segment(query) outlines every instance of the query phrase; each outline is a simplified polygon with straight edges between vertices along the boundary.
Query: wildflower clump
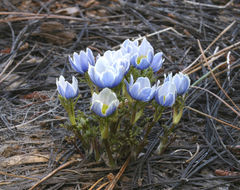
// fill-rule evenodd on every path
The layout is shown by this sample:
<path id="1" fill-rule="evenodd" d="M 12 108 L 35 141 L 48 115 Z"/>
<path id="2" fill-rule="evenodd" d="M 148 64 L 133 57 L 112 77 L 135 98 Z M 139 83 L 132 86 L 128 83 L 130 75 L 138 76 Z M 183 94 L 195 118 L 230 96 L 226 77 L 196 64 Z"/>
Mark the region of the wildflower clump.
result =
<path id="1" fill-rule="evenodd" d="M 74 52 L 73 56 L 69 56 L 69 62 L 72 67 L 80 76 L 84 76 L 84 80 L 90 87 L 92 96 L 89 108 L 92 113 L 88 115 L 80 111 L 75 110 L 75 106 L 82 92 L 78 88 L 78 82 L 76 78 L 72 76 L 72 84 L 66 81 L 62 75 L 56 82 L 60 101 L 68 114 L 72 131 L 80 138 L 87 154 L 94 153 L 96 160 L 107 157 L 109 166 L 113 166 L 129 155 L 136 157 L 147 143 L 147 137 L 150 132 L 152 127 L 161 119 L 162 112 L 167 108 L 172 108 L 173 118 L 172 126 L 164 129 L 164 134 L 158 147 L 156 153 L 160 154 L 165 150 L 168 138 L 174 128 L 179 122 L 181 118 L 187 91 L 190 85 L 190 80 L 188 76 L 180 72 L 172 76 L 172 72 L 167 76 L 162 84 L 156 79 L 156 74 L 162 67 L 164 61 L 162 52 L 154 53 L 154 48 L 144 37 L 140 45 L 137 41 L 125 40 L 119 49 L 115 51 L 108 50 L 103 55 L 99 55 L 95 58 L 91 50 L 87 48 L 86 51 Z M 150 105 L 155 108 L 152 114 L 154 116 L 148 118 L 144 117 L 144 110 Z M 144 138 L 140 138 L 143 134 Z"/>

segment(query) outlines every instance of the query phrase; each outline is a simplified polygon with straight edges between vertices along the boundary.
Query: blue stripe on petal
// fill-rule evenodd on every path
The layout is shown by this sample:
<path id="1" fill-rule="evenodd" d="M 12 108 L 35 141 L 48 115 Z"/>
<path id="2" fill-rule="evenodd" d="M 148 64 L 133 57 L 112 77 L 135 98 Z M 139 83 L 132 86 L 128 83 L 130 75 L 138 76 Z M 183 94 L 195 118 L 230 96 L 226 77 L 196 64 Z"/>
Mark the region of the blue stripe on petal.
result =
<path id="1" fill-rule="evenodd" d="M 87 48 L 86 50 L 89 61 L 90 64 L 94 66 L 95 64 L 94 57 L 91 49 Z"/>
<path id="2" fill-rule="evenodd" d="M 136 54 L 132 56 L 130 60 L 131 66 L 132 64 L 135 68 L 137 65 L 137 54 Z"/>
<path id="3" fill-rule="evenodd" d="M 152 47 L 150 43 L 148 42 L 146 38 L 145 37 L 139 47 L 139 52 L 143 55 L 147 55 L 148 51 L 152 49 Z"/>
<path id="4" fill-rule="evenodd" d="M 124 76 L 124 74 L 125 72 L 123 67 L 119 67 L 121 68 L 116 68 L 115 70 L 116 76 L 115 74 L 115 79 L 113 83 L 112 88 L 118 85 L 118 83 L 119 85 L 122 80 Z"/>
<path id="5" fill-rule="evenodd" d="M 139 94 L 139 98 L 138 96 L 139 100 L 146 102 L 150 100 L 151 96 L 151 88 L 145 88 L 141 90 Z"/>
<path id="6" fill-rule="evenodd" d="M 104 87 L 107 87 L 112 88 L 112 86 L 114 82 L 115 78 L 114 74 L 110 71 L 106 71 L 105 74 L 104 72 L 101 78 L 101 81 Z"/>
<path id="7" fill-rule="evenodd" d="M 168 94 L 166 97 L 165 101 L 164 106 L 168 106 L 168 107 L 172 106 L 175 102 L 175 96 L 172 94 Z"/>
<path id="8" fill-rule="evenodd" d="M 76 93 L 73 88 L 72 85 L 67 82 L 67 85 L 65 93 L 65 98 L 67 99 L 74 98 L 76 95 Z"/>
<path id="9" fill-rule="evenodd" d="M 130 94 L 132 98 L 136 99 L 138 96 L 140 85 L 139 83 L 135 83 L 130 87 L 129 94 Z"/>
<path id="10" fill-rule="evenodd" d="M 79 66 L 82 70 L 84 72 L 86 72 L 88 69 L 88 57 L 85 52 L 81 51 L 80 53 L 80 57 L 79 55 L 80 59 Z"/>
<path id="11" fill-rule="evenodd" d="M 65 93 L 63 92 L 65 92 L 61 85 L 59 84 L 58 83 L 57 87 L 59 94 L 63 97 L 65 97 Z"/>
<path id="12" fill-rule="evenodd" d="M 81 66 L 80 68 L 78 64 L 77 66 L 76 60 L 73 61 L 69 55 L 69 61 L 73 69 L 77 72 L 81 74 L 84 74 L 83 70 L 81 68 Z"/>
<path id="13" fill-rule="evenodd" d="M 116 106 L 113 104 L 112 103 L 106 111 L 106 114 L 104 115 L 108 116 L 112 114 L 114 114 L 112 113 L 116 110 Z"/>
<path id="14" fill-rule="evenodd" d="M 158 99 L 158 103 L 163 106 L 165 105 L 165 103 L 164 96 L 159 96 Z"/>
<path id="15" fill-rule="evenodd" d="M 91 110 L 97 114 L 98 115 L 102 117 L 104 117 L 104 115 L 102 113 L 102 103 L 97 101 L 95 102 L 94 103 L 91 108 Z"/>
<path id="16" fill-rule="evenodd" d="M 95 73 L 94 75 L 95 71 L 94 66 L 92 66 L 90 65 L 88 70 L 88 74 L 92 82 L 95 84 Z"/>
<path id="17" fill-rule="evenodd" d="M 139 65 L 138 63 L 136 66 L 137 69 L 142 70 L 143 70 L 149 67 L 150 63 L 146 58 L 142 58 Z"/>
<path id="18" fill-rule="evenodd" d="M 162 58 L 163 53 L 161 52 L 160 52 L 156 54 L 155 55 L 152 62 L 150 66 L 152 67 L 153 72 L 156 72 L 160 70 L 162 66 L 163 61 Z"/>
<path id="19" fill-rule="evenodd" d="M 147 59 L 149 63 L 151 63 L 153 59 L 154 56 L 153 51 L 149 50 L 147 54 Z"/>

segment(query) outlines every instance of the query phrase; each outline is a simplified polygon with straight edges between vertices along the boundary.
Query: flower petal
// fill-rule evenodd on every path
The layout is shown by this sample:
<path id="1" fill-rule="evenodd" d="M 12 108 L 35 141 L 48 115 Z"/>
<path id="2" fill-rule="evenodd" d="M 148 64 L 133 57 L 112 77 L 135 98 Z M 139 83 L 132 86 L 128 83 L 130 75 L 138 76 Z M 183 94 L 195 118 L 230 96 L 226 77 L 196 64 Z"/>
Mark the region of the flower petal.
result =
<path id="1" fill-rule="evenodd" d="M 94 66 L 95 64 L 94 57 L 91 49 L 87 48 L 86 50 L 88 58 L 90 64 Z"/>
<path id="2" fill-rule="evenodd" d="M 92 104 L 91 109 L 93 111 L 98 115 L 102 117 L 106 116 L 102 114 L 102 108 L 103 104 L 99 101 L 96 101 Z"/>
<path id="3" fill-rule="evenodd" d="M 77 95 L 76 94 L 72 86 L 69 82 L 65 82 L 67 83 L 67 85 L 65 93 L 65 98 L 68 99 L 73 98 Z"/>
<path id="4" fill-rule="evenodd" d="M 152 89 L 150 88 L 145 88 L 141 90 L 138 97 L 139 99 L 140 100 L 146 102 L 150 100 L 150 98 L 151 100 L 153 96 L 151 96 Z"/>
<path id="5" fill-rule="evenodd" d="M 140 64 L 136 65 L 136 68 L 142 70 L 143 70 L 149 67 L 150 66 L 150 62 L 146 59 L 148 58 L 142 58 L 140 62 Z"/>
<path id="6" fill-rule="evenodd" d="M 139 48 L 139 51 L 141 55 L 145 55 L 146 56 L 147 55 L 149 50 L 152 51 L 153 49 L 151 45 L 147 40 L 146 38 L 143 38 L 143 40 Z"/>
<path id="7" fill-rule="evenodd" d="M 111 71 L 107 71 L 104 73 L 103 74 L 100 80 L 101 80 L 101 81 L 103 85 L 103 86 L 107 87 L 111 87 L 109 88 L 113 87 L 113 85 L 115 78 L 114 73 L 111 72 Z"/>
<path id="8" fill-rule="evenodd" d="M 153 60 L 150 66 L 152 68 L 153 72 L 156 72 L 160 70 L 162 66 L 164 60 L 162 58 L 163 53 L 162 52 L 158 52 L 160 53 L 155 54 L 153 58 Z"/>
<path id="9" fill-rule="evenodd" d="M 129 95 L 130 94 L 132 98 L 136 99 L 138 96 L 140 85 L 139 83 L 135 83 L 130 87 L 129 91 Z"/>
<path id="10" fill-rule="evenodd" d="M 79 60 L 80 58 L 78 65 L 81 69 L 84 73 L 85 72 L 89 69 L 88 68 L 89 63 L 87 54 L 83 51 L 80 51 L 80 53 Z"/>

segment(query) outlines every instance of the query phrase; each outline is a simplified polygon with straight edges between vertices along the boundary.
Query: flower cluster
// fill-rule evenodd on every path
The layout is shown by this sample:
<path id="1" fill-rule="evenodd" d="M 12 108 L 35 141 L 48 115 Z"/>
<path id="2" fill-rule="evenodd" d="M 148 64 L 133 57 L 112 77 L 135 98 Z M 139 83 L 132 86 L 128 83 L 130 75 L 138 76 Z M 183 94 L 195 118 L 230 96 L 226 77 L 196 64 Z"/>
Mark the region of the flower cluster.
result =
<path id="1" fill-rule="evenodd" d="M 177 120 L 173 118 L 174 121 L 179 121 L 179 112 L 182 112 L 184 102 L 184 98 L 190 86 L 190 80 L 188 76 L 180 72 L 172 76 L 172 72 L 165 76 L 164 83 L 160 85 L 160 81 L 156 79 L 156 74 L 162 67 L 164 60 L 162 51 L 154 54 L 154 48 L 144 37 L 142 41 L 139 45 L 138 41 L 125 40 L 121 45 L 119 49 L 114 51 L 108 50 L 103 55 L 99 55 L 95 58 L 92 52 L 89 48 L 79 53 L 74 52 L 72 57 L 69 55 L 69 61 L 73 69 L 81 75 L 84 75 L 87 82 L 91 89 L 92 95 L 90 109 L 96 116 L 88 117 L 81 113 L 81 119 L 77 118 L 78 122 L 72 122 L 80 131 L 78 135 L 80 134 L 82 139 L 85 143 L 88 141 L 87 136 L 95 136 L 98 140 L 102 138 L 102 143 L 104 144 L 111 164 L 113 164 L 112 155 L 112 151 L 119 151 L 126 147 L 121 147 L 121 142 L 118 143 L 118 140 L 123 139 L 130 143 L 126 146 L 133 146 L 142 147 L 138 145 L 145 144 L 137 141 L 137 137 L 140 133 L 138 127 L 133 127 L 142 115 L 146 105 L 152 103 L 155 107 L 155 113 L 151 123 L 156 123 L 165 107 L 173 107 L 177 112 L 173 116 L 177 115 Z M 79 96 L 78 83 L 75 77 L 72 78 L 72 84 L 66 81 L 62 75 L 56 82 L 61 102 L 65 102 L 64 106 L 70 118 L 75 118 L 74 108 L 76 101 L 72 104 L 74 98 Z M 86 143 L 90 146 L 97 142 L 95 138 L 94 142 Z M 71 106 L 65 106 L 69 100 Z M 95 156 L 100 154 L 95 149 Z M 98 125 L 91 128 L 94 123 L 98 123 Z M 129 134 L 134 134 L 130 139 Z M 123 125 L 129 122 L 129 126 Z M 138 154 L 141 149 L 137 148 Z M 97 131 L 92 132 L 93 128 Z M 122 137 L 123 133 L 127 136 Z"/>

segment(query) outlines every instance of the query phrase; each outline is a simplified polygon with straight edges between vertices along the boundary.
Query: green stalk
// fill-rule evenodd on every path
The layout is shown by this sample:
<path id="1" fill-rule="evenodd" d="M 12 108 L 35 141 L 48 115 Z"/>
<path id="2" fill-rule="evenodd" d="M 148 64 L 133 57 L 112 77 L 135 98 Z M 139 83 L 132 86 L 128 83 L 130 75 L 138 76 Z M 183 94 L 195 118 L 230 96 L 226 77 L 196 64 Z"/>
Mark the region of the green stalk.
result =
<path id="1" fill-rule="evenodd" d="M 134 124 L 135 119 L 137 111 L 137 102 L 133 102 L 132 105 L 133 103 L 132 107 L 131 118 L 131 126 L 135 125 Z"/>
<path id="2" fill-rule="evenodd" d="M 98 150 L 96 139 L 93 139 L 92 143 L 94 151 L 95 156 L 95 160 L 98 161 L 100 158 L 100 154 Z"/>
<path id="3" fill-rule="evenodd" d="M 144 140 L 146 140 L 152 128 L 155 124 L 161 117 L 164 109 L 164 107 L 160 106 L 159 106 L 154 109 L 156 109 L 155 111 L 153 120 L 149 126 L 148 124 L 148 127 L 144 137 Z"/>
<path id="4" fill-rule="evenodd" d="M 167 132 L 166 134 L 164 131 L 164 135 L 161 139 L 160 145 L 158 147 L 156 151 L 157 154 L 160 155 L 164 152 L 167 147 L 168 138 L 169 134 L 168 136 L 169 133 Z"/>
<path id="5" fill-rule="evenodd" d="M 85 78 L 88 85 L 90 87 L 91 95 L 94 93 L 94 87 L 92 82 L 87 72 L 85 74 Z"/>
<path id="6" fill-rule="evenodd" d="M 184 98 L 179 96 L 174 106 L 173 107 L 173 120 L 172 124 L 170 128 L 164 127 L 164 135 L 162 137 L 160 144 L 157 149 L 156 152 L 159 155 L 163 153 L 167 147 L 168 140 L 169 134 L 170 136 L 175 128 L 175 127 L 180 121 L 183 113 L 184 105 Z"/>
<path id="7" fill-rule="evenodd" d="M 109 128 L 108 124 L 107 119 L 104 118 L 104 120 L 103 118 L 101 122 L 100 120 L 100 124 L 103 126 L 101 130 L 101 135 L 102 139 L 107 139 L 109 135 Z"/>
<path id="8" fill-rule="evenodd" d="M 75 114 L 74 109 L 74 104 L 73 99 L 70 99 L 67 103 L 67 110 L 65 111 L 67 111 L 70 122 L 73 126 L 76 126 L 77 125 L 76 122 Z"/>
<path id="9" fill-rule="evenodd" d="M 101 135 L 102 141 L 105 147 L 108 157 L 110 166 L 113 167 L 115 166 L 115 164 L 112 154 L 108 140 L 109 134 L 108 118 L 104 118 L 102 119 L 101 117 L 100 124 L 103 127 L 99 127 L 101 128 Z"/>
<path id="10" fill-rule="evenodd" d="M 150 125 L 148 125 L 147 129 L 142 142 L 138 147 L 137 151 L 137 155 L 139 154 L 145 145 L 147 140 L 147 138 L 152 128 L 155 124 L 161 117 L 164 110 L 164 107 L 156 105 L 155 107 L 155 111 L 154 115 L 153 120 Z"/>
<path id="11" fill-rule="evenodd" d="M 174 106 L 173 107 L 173 125 L 177 125 L 181 119 L 183 113 L 184 105 L 184 98 L 182 97 L 178 97 L 176 102 Z"/>
<path id="12" fill-rule="evenodd" d="M 109 165 L 112 167 L 116 166 L 115 165 L 114 158 L 113 160 L 112 152 L 111 152 L 109 143 L 107 139 L 103 139 L 103 141 L 108 157 L 109 161 Z"/>
<path id="13" fill-rule="evenodd" d="M 183 112 L 183 107 L 181 104 L 179 110 L 176 106 L 176 108 L 174 108 L 173 113 L 173 124 L 176 125 L 178 124 L 182 116 Z"/>

